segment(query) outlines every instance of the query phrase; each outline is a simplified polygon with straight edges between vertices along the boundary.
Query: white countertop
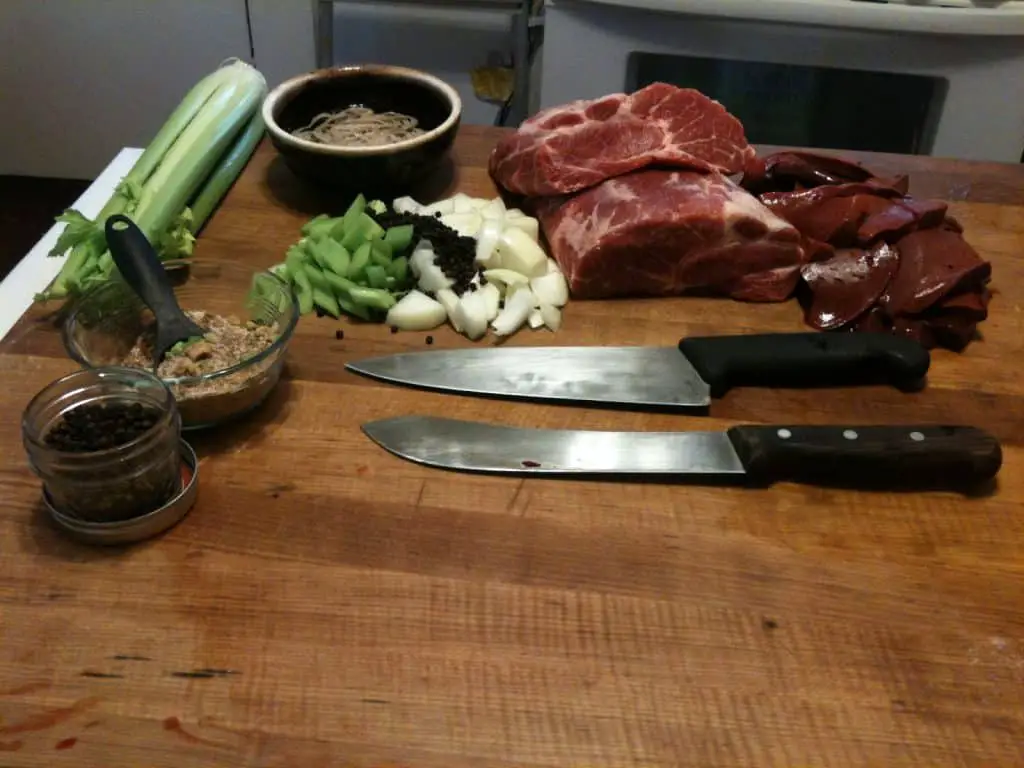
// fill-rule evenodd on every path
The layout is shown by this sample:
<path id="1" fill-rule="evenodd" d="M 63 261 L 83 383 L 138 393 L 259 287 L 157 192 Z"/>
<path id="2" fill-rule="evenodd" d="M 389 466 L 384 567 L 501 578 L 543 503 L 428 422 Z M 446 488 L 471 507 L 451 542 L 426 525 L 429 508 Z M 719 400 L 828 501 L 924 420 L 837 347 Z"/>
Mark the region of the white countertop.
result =
<path id="1" fill-rule="evenodd" d="M 819 26 L 876 30 L 896 33 L 915 32 L 926 34 L 1024 36 L 1024 3 L 1017 0 L 997 3 L 980 0 L 941 0 L 950 5 L 955 4 L 960 7 L 944 7 L 919 0 L 891 0 L 887 3 L 869 2 L 862 0 L 574 0 L 573 4 L 590 3 L 664 12 L 733 18 L 743 20 L 794 23 Z M 561 0 L 547 0 L 553 5 L 559 5 Z"/>
<path id="2" fill-rule="evenodd" d="M 66 257 L 52 258 L 47 255 L 56 242 L 63 229 L 64 224 L 55 224 L 15 267 L 0 284 L 0 340 L 4 337 L 32 304 L 35 294 L 45 289 L 59 273 Z M 90 218 L 98 215 L 124 176 L 128 173 L 142 153 L 142 149 L 126 148 L 121 150 L 113 160 L 71 207 Z"/>

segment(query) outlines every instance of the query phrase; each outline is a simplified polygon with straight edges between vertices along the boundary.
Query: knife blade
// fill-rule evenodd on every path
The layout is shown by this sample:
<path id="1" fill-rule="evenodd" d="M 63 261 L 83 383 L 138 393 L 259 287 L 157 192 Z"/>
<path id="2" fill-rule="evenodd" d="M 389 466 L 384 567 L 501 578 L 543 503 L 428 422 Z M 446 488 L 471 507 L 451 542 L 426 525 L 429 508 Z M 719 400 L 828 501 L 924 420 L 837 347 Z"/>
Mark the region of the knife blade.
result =
<path id="1" fill-rule="evenodd" d="M 540 476 L 603 476 L 624 479 L 631 477 L 716 483 L 729 482 L 765 485 L 785 481 L 816 485 L 862 488 L 969 488 L 993 479 L 1002 464 L 1001 446 L 994 437 L 977 428 L 960 426 L 736 426 L 726 431 L 626 432 L 518 428 L 426 416 L 410 415 L 363 424 L 363 432 L 382 448 L 403 459 L 435 468 L 482 473 Z"/>
<path id="2" fill-rule="evenodd" d="M 512 347 L 447 350 L 399 354 L 350 362 L 345 366 L 355 373 L 392 383 L 452 393 L 640 408 L 703 408 L 733 387 L 811 387 L 886 382 L 906 390 L 921 384 L 931 363 L 928 351 L 911 339 L 878 333 L 794 333 L 685 338 L 675 347 Z"/>

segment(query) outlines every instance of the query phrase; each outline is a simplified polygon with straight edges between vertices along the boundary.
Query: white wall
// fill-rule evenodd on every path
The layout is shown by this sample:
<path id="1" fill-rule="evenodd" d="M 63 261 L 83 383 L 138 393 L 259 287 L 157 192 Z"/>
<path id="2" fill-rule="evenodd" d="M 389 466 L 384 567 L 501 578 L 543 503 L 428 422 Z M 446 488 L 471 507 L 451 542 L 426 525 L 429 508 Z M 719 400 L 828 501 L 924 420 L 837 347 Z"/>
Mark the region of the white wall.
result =
<path id="1" fill-rule="evenodd" d="M 249 11 L 257 66 L 267 79 L 271 88 L 293 76 L 316 68 L 314 17 L 315 0 L 249 0 Z"/>
<path id="2" fill-rule="evenodd" d="M 464 103 L 464 121 L 471 124 L 493 124 L 498 107 L 476 100 L 469 72 L 475 67 L 487 64 L 489 53 L 510 50 L 510 20 L 506 13 L 483 10 L 419 7 L 414 3 L 389 3 L 382 0 L 349 1 L 336 3 L 334 31 L 334 61 L 339 64 L 386 63 L 413 67 L 429 71 L 450 83 L 459 91 Z M 312 0 L 249 0 L 257 65 L 273 84 L 315 67 L 314 13 Z"/>
<path id="3" fill-rule="evenodd" d="M 123 146 L 145 146 L 191 86 L 227 57 L 249 58 L 249 39 L 244 0 L 0 0 L 0 174 L 93 178 Z M 492 124 L 498 108 L 474 98 L 469 70 L 487 63 L 490 52 L 509 50 L 509 17 L 499 12 L 416 8 L 415 4 L 391 5 L 380 0 L 338 2 L 335 17 L 335 60 L 340 63 L 385 62 L 427 69 L 451 83 L 462 93 L 467 124 Z M 273 85 L 316 66 L 312 0 L 249 0 L 256 64 Z"/>
<path id="4" fill-rule="evenodd" d="M 145 146 L 192 85 L 227 57 L 250 57 L 244 0 L 0 0 L 0 173 L 92 179 L 126 145 Z"/>

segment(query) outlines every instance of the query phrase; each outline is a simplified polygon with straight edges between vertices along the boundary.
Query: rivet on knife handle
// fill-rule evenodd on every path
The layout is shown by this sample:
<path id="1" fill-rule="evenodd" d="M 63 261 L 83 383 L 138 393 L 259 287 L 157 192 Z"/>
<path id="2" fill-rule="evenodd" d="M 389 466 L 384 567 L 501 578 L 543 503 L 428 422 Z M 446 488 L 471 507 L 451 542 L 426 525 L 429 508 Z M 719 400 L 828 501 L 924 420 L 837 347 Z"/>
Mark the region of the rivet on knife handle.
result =
<path id="1" fill-rule="evenodd" d="M 902 389 L 918 388 L 928 370 L 931 357 L 925 348 L 912 339 L 880 333 L 785 333 L 686 338 L 679 343 L 679 348 L 710 388 L 713 397 L 719 397 L 733 387 L 821 387 L 885 382 Z"/>
<path id="2" fill-rule="evenodd" d="M 882 426 L 860 427 L 826 426 L 739 426 L 728 430 L 728 436 L 752 480 L 765 483 L 782 481 L 850 487 L 927 488 L 962 489 L 988 482 L 998 473 L 1002 460 L 1001 447 L 993 436 L 972 426 Z"/>

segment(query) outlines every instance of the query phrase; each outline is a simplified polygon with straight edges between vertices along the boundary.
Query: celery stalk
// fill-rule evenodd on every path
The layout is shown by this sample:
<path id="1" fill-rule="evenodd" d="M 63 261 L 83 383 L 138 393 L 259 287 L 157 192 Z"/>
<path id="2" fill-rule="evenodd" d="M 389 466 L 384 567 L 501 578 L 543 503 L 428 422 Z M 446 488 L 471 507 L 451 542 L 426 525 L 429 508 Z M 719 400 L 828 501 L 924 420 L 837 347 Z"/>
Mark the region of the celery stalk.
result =
<path id="1" fill-rule="evenodd" d="M 223 85 L 231 79 L 232 73 L 230 66 L 222 66 L 204 78 L 191 89 L 161 128 L 157 135 L 146 148 L 124 180 L 136 183 L 141 187 L 145 185 L 154 172 L 162 165 L 166 156 L 186 129 Z"/>
<path id="2" fill-rule="evenodd" d="M 197 235 L 227 192 L 241 174 L 266 131 L 261 111 L 258 107 L 250 121 L 206 181 L 198 195 L 191 203 L 192 219 L 191 232 Z"/>
<path id="3" fill-rule="evenodd" d="M 90 227 L 88 220 L 78 222 L 51 255 L 57 256 L 70 247 L 71 253 L 52 285 L 36 299 L 64 298 L 83 285 L 107 278 L 113 267 L 102 232 L 107 218 L 117 213 L 133 217 L 151 241 L 174 255 L 190 254 L 193 235 L 215 209 L 218 190 L 221 197 L 237 176 L 252 150 L 246 150 L 247 141 L 254 147 L 263 133 L 259 107 L 266 93 L 266 82 L 259 72 L 244 62 L 236 61 L 219 67 L 190 90 L 131 169 Z M 201 216 L 190 219 L 185 205 L 194 197 Z M 76 212 L 70 210 L 64 213 L 65 222 Z M 228 148 L 237 137 L 236 147 Z"/>
<path id="4" fill-rule="evenodd" d="M 266 93 L 266 82 L 260 73 L 249 65 L 239 61 L 225 67 L 233 76 L 220 85 L 197 117 L 192 120 L 171 147 L 145 184 L 136 209 L 132 218 L 151 242 L 157 242 L 208 177 L 233 140 L 259 107 Z"/>

